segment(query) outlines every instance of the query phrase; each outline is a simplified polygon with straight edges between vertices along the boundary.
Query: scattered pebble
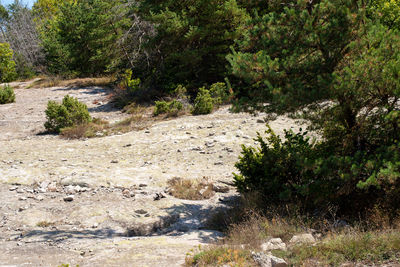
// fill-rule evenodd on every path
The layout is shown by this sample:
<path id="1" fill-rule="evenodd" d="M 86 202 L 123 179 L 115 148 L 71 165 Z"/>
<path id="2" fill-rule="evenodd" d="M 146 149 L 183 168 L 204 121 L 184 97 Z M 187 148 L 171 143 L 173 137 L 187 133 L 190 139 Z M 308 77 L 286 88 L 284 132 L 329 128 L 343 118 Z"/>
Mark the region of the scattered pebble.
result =
<path id="1" fill-rule="evenodd" d="M 161 193 L 156 193 L 154 199 L 153 197 L 154 201 L 157 201 L 163 198 L 166 198 L 166 196 L 165 196 Z"/>
<path id="2" fill-rule="evenodd" d="M 124 189 L 122 192 L 123 196 L 127 198 L 130 198 L 131 197 L 131 193 L 129 189 Z"/>
<path id="3" fill-rule="evenodd" d="M 19 207 L 18 211 L 21 212 L 27 209 L 29 207 L 25 206 L 23 207 Z"/>
<path id="4" fill-rule="evenodd" d="M 63 198 L 65 199 L 62 199 L 66 202 L 72 202 L 74 200 L 75 196 L 73 195 L 69 195 Z"/>
<path id="5" fill-rule="evenodd" d="M 148 213 L 148 212 L 142 209 L 138 209 L 140 210 L 136 210 L 135 213 L 143 215 Z"/>

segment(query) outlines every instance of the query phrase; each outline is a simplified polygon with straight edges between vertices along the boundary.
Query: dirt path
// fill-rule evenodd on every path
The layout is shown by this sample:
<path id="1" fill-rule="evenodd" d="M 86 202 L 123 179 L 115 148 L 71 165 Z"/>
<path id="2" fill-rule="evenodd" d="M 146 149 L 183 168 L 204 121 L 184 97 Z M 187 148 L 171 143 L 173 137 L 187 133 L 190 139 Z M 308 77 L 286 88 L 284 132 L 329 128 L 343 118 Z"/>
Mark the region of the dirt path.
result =
<path id="1" fill-rule="evenodd" d="M 174 177 L 191 178 L 195 179 L 205 177 L 217 185 L 231 181 L 235 163 L 241 151 L 241 144 L 252 144 L 257 131 L 264 132 L 265 126 L 261 116 L 229 113 L 227 106 L 208 116 L 185 116 L 172 120 L 160 122 L 145 130 L 114 136 L 85 140 L 63 140 L 53 136 L 36 136 L 43 128 L 45 106 L 49 99 L 60 100 L 67 92 L 88 104 L 92 115 L 115 120 L 122 115 L 111 108 L 106 102 L 108 90 L 99 88 L 50 88 L 46 89 L 16 89 L 17 100 L 15 104 L 0 106 L 0 265 L 31 266 L 56 266 L 63 263 L 86 266 L 180 266 L 189 250 L 201 244 L 206 244 L 219 238 L 222 233 L 204 229 L 204 221 L 215 209 L 226 207 L 236 195 L 233 188 L 227 193 L 217 193 L 210 200 L 196 201 L 180 200 L 166 194 L 167 181 Z M 294 121 L 281 116 L 270 125 L 279 133 L 284 129 L 295 125 Z M 93 105 L 98 101 L 105 103 L 100 105 Z M 74 199 L 65 199 L 72 194 Z"/>

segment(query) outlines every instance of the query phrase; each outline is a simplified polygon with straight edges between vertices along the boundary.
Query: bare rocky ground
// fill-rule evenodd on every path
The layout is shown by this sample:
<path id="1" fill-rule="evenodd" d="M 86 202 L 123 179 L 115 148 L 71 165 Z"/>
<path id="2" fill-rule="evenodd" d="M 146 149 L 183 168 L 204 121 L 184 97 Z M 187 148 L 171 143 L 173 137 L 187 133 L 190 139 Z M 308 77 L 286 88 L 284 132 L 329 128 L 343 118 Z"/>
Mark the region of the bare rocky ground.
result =
<path id="1" fill-rule="evenodd" d="M 0 106 L 0 265 L 23 266 L 57 266 L 61 264 L 90 266 L 181 266 L 188 251 L 201 245 L 209 244 L 223 235 L 219 232 L 206 229 L 205 221 L 216 209 L 227 207 L 237 195 L 232 186 L 228 193 L 217 193 L 211 199 L 199 201 L 180 200 L 166 194 L 167 180 L 176 177 L 197 179 L 205 177 L 217 186 L 223 186 L 232 181 L 232 173 L 241 150 L 241 144 L 253 145 L 257 131 L 264 132 L 263 115 L 255 116 L 243 113 L 233 114 L 225 107 L 208 116 L 184 116 L 171 120 L 159 122 L 146 129 L 125 134 L 86 140 L 65 140 L 49 135 L 37 135 L 42 132 L 45 119 L 44 111 L 48 100 L 61 100 L 67 93 L 88 104 L 92 116 L 114 121 L 127 116 L 112 107 L 107 101 L 110 90 L 103 88 L 94 87 L 82 88 L 24 88 L 29 84 L 19 84 L 21 88 L 16 90 L 16 103 Z M 285 128 L 295 127 L 295 121 L 285 117 L 280 117 L 269 125 L 280 135 Z"/>

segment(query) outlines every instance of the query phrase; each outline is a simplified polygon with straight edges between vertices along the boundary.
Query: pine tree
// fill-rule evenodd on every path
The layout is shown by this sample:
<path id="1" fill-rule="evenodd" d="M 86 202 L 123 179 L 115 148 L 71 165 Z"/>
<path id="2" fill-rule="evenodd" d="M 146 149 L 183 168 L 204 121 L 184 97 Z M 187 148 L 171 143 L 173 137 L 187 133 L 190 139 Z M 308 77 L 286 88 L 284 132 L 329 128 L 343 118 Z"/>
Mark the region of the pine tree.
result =
<path id="1" fill-rule="evenodd" d="M 241 38 L 238 42 L 238 51 L 228 56 L 233 74 L 246 84 L 238 94 L 246 98 L 245 105 L 249 107 L 263 108 L 265 102 L 271 103 L 268 107 L 272 110 L 284 112 L 312 102 L 318 99 L 325 99 L 329 97 L 329 86 L 332 80 L 332 73 L 346 52 L 347 46 L 354 36 L 353 32 L 357 27 L 357 19 L 351 11 L 352 2 L 335 1 L 323 1 L 310 5 L 308 1 L 303 0 L 278 8 L 271 6 L 271 11 L 262 16 L 256 14 L 244 30 Z"/>
<path id="2" fill-rule="evenodd" d="M 148 40 L 147 47 L 151 47 L 158 52 L 158 58 L 154 63 L 151 78 L 154 84 L 164 91 L 175 89 L 178 84 L 186 85 L 191 93 L 204 84 L 210 84 L 223 80 L 226 74 L 226 68 L 227 62 L 225 58 L 238 35 L 236 30 L 247 18 L 246 12 L 238 6 L 235 0 L 215 0 L 157 1 L 146 0 L 141 2 L 140 9 L 141 14 L 156 25 L 156 35 Z"/>
<path id="3" fill-rule="evenodd" d="M 128 26 L 129 19 L 122 15 L 125 11 L 121 1 L 103 0 L 80 0 L 78 1 L 63 1 L 56 9 L 56 14 L 44 21 L 42 32 L 42 40 L 51 71 L 56 72 L 68 72 L 80 75 L 95 75 L 104 73 L 110 70 L 112 66 L 116 65 L 115 60 L 119 59 L 120 51 L 117 41 L 121 36 L 124 31 L 124 27 Z"/>

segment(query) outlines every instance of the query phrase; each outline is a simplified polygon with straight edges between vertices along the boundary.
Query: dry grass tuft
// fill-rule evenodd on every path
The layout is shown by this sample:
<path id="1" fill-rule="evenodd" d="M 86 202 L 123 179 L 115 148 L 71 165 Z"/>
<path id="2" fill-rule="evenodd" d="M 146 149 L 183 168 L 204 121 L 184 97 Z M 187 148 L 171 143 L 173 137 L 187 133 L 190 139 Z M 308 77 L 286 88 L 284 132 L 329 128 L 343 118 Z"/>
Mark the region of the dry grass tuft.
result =
<path id="1" fill-rule="evenodd" d="M 196 266 L 201 267 L 212 266 L 226 266 L 245 267 L 256 266 L 256 263 L 252 259 L 251 254 L 249 251 L 241 249 L 225 247 L 210 246 L 209 248 L 203 249 L 200 253 L 193 255 L 190 252 L 186 257 L 184 266 Z"/>
<path id="2" fill-rule="evenodd" d="M 46 221 L 41 221 L 37 223 L 36 226 L 43 228 L 45 228 L 55 225 L 55 223 Z"/>
<path id="3" fill-rule="evenodd" d="M 184 179 L 176 177 L 169 180 L 168 183 L 169 187 L 168 192 L 173 196 L 180 199 L 195 200 L 199 200 L 208 199 L 215 195 L 215 193 L 213 190 L 213 184 L 205 178 L 201 179 Z"/>
<path id="4" fill-rule="evenodd" d="M 280 256 L 285 258 L 292 264 L 296 266 L 304 266 L 311 258 L 319 262 L 319 266 L 339 266 L 344 263 L 360 263 L 369 265 L 373 265 L 387 263 L 400 263 L 400 230 L 387 230 L 385 231 L 362 232 L 356 231 L 345 234 L 335 234 L 329 235 L 319 243 L 313 246 L 309 246 L 303 245 L 294 247 L 287 252 L 279 252 Z"/>
<path id="5" fill-rule="evenodd" d="M 60 135 L 62 138 L 69 139 L 79 139 L 97 137 L 107 136 L 108 135 L 110 130 L 110 126 L 108 122 L 101 119 L 94 118 L 93 121 L 87 124 L 82 124 L 69 127 L 62 129 Z"/>
<path id="6" fill-rule="evenodd" d="M 379 229 L 375 228 L 375 223 L 385 223 L 387 220 L 386 216 L 381 217 L 381 221 L 375 217 L 371 228 L 366 231 L 366 222 L 352 222 L 355 226 L 338 227 L 335 223 L 339 220 L 333 214 L 330 220 L 323 217 L 305 215 L 295 208 L 283 207 L 275 207 L 261 213 L 252 208 L 259 205 L 254 203 L 249 203 L 248 199 L 241 202 L 238 207 L 234 207 L 230 210 L 221 211 L 217 216 L 211 216 L 214 224 L 229 222 L 230 224 L 226 230 L 226 237 L 215 245 L 203 248 L 196 254 L 188 255 L 185 266 L 221 266 L 219 261 L 220 257 L 228 248 L 239 251 L 243 254 L 261 250 L 261 244 L 271 238 L 280 238 L 289 246 L 287 251 L 275 250 L 271 253 L 278 257 L 285 259 L 289 266 L 339 266 L 344 263 L 354 266 L 362 265 L 400 264 L 400 228 L 393 228 L 393 223 L 388 227 L 382 224 Z M 313 231 L 319 239 L 316 244 L 289 245 L 289 241 L 293 235 Z M 231 262 L 224 262 L 231 266 L 244 266 L 242 257 Z"/>
<path id="7" fill-rule="evenodd" d="M 132 131 L 142 130 L 152 125 L 155 121 L 151 116 L 151 112 L 152 108 L 150 107 L 137 106 L 134 110 L 132 110 L 131 116 L 121 121 L 111 124 L 106 121 L 99 119 L 94 118 L 92 122 L 88 124 L 78 125 L 71 127 L 66 128 L 61 130 L 61 137 L 68 139 L 80 139 L 98 137 L 102 137 L 114 134 L 118 134 L 125 133 Z"/>

